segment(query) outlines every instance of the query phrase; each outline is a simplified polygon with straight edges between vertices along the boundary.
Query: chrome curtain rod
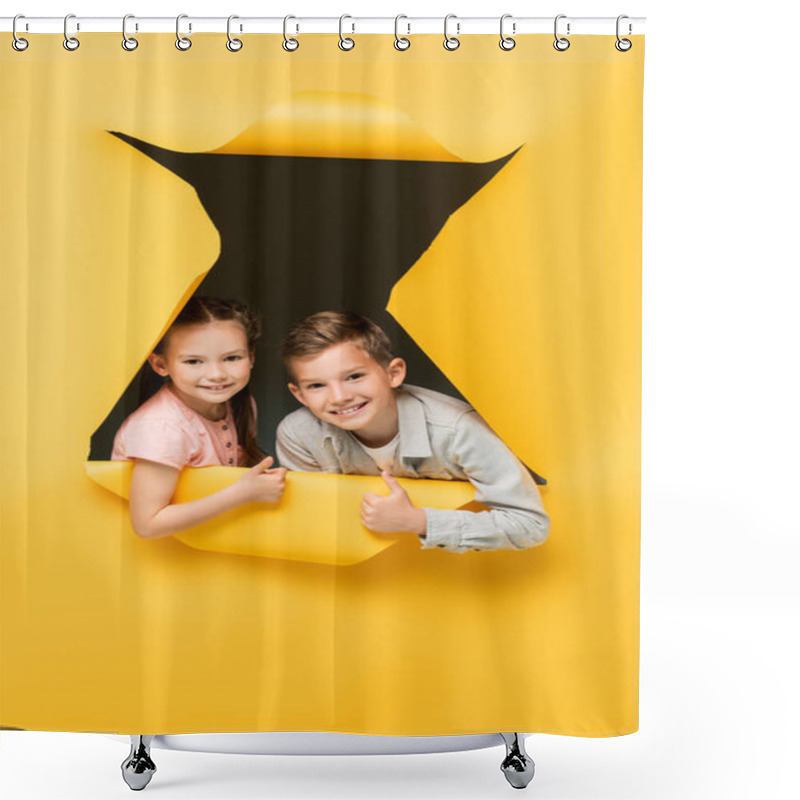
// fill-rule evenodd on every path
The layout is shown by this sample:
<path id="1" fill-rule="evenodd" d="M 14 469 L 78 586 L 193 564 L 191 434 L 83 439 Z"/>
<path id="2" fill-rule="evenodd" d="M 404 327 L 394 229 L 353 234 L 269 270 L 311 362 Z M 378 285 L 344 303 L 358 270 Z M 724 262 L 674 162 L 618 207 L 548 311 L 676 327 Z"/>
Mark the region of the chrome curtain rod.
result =
<path id="1" fill-rule="evenodd" d="M 343 22 L 337 17 L 291 17 L 290 33 L 338 33 L 342 24 L 346 33 L 394 34 L 396 23 L 402 35 L 425 34 L 442 34 L 444 29 L 444 17 L 353 17 L 346 14 Z M 559 32 L 568 35 L 615 35 L 617 21 L 616 17 L 573 17 L 560 15 Z M 499 32 L 500 17 L 460 17 L 452 15 L 448 24 L 451 35 L 494 34 Z M 553 34 L 555 17 L 515 17 L 506 15 L 505 30 L 510 35 L 537 34 Z M 282 34 L 284 30 L 284 17 L 236 17 L 232 28 L 237 33 L 262 34 Z M 100 33 L 122 32 L 122 17 L 82 17 L 77 15 L 70 18 L 70 31 L 74 33 Z M 29 17 L 22 15 L 17 19 L 17 34 L 64 33 L 64 17 Z M 128 33 L 175 33 L 176 17 L 143 17 L 129 16 L 126 24 Z M 186 33 L 227 33 L 229 17 L 201 17 L 186 15 L 180 24 Z M 626 17 L 621 28 L 622 35 L 643 34 L 646 20 L 642 17 Z M 11 33 L 13 25 L 13 17 L 1 17 L 0 30 Z"/>

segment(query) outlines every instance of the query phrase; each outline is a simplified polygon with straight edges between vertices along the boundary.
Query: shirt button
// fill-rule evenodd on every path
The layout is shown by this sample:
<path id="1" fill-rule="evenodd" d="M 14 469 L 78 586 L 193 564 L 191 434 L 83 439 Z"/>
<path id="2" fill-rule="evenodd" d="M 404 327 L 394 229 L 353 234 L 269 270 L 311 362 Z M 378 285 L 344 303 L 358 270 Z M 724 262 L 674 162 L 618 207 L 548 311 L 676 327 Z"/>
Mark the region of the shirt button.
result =
<path id="1" fill-rule="evenodd" d="M 226 445 L 227 448 L 231 448 L 232 446 L 232 442 L 227 442 Z"/>
<path id="2" fill-rule="evenodd" d="M 228 459 L 228 464 L 233 464 L 233 459 Z"/>
<path id="3" fill-rule="evenodd" d="M 222 426 L 222 430 L 228 430 L 228 425 L 224 424 Z"/>

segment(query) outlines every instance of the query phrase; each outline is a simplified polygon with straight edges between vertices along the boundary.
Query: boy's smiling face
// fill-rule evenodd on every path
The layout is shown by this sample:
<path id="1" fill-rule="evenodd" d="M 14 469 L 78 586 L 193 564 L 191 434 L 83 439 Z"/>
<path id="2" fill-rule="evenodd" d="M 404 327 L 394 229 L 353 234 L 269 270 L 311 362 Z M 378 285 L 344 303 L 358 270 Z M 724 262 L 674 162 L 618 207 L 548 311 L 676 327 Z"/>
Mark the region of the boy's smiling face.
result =
<path id="1" fill-rule="evenodd" d="M 317 417 L 353 434 L 368 447 L 379 447 L 389 443 L 398 432 L 397 408 L 394 390 L 402 384 L 406 373 L 406 364 L 401 358 L 395 358 L 386 366 L 382 366 L 355 342 L 342 342 L 313 355 L 293 358 L 291 364 L 294 381 L 288 384 L 291 393 Z"/>

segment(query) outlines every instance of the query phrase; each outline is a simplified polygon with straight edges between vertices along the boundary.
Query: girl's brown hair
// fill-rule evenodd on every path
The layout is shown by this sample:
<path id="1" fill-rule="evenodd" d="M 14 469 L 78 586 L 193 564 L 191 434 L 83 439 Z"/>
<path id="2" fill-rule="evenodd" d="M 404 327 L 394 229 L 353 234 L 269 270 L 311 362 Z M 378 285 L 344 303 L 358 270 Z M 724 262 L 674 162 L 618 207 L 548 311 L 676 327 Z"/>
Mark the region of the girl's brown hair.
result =
<path id="1" fill-rule="evenodd" d="M 193 296 L 179 313 L 165 334 L 155 347 L 152 353 L 164 355 L 171 332 L 178 327 L 210 323 L 216 321 L 237 321 L 246 333 L 248 351 L 252 357 L 256 343 L 261 334 L 260 316 L 242 302 L 204 296 Z M 246 455 L 247 466 L 253 466 L 261 461 L 264 457 L 256 441 L 257 432 L 253 399 L 248 385 L 231 398 L 231 406 L 236 427 L 238 440 Z M 140 404 L 158 391 L 165 382 L 150 366 L 146 364 L 140 385 Z"/>

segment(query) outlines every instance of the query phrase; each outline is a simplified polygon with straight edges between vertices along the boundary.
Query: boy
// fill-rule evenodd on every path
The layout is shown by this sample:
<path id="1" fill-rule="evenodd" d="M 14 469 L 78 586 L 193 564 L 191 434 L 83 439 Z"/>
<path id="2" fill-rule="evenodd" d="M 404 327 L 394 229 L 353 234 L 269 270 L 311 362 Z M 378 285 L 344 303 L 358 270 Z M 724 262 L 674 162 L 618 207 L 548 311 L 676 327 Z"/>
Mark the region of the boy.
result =
<path id="1" fill-rule="evenodd" d="M 321 312 L 293 325 L 283 343 L 282 354 L 290 380 L 289 389 L 304 407 L 284 417 L 277 430 L 277 453 L 282 465 L 292 470 L 350 474 L 381 474 L 390 490 L 388 497 L 365 493 L 360 511 L 363 525 L 374 532 L 406 532 L 418 534 L 425 548 L 438 547 L 453 551 L 529 548 L 546 540 L 550 523 L 530 473 L 468 404 L 434 391 L 403 384 L 407 369 L 404 360 L 394 357 L 388 337 L 375 323 L 355 313 Z M 491 509 L 482 512 L 416 508 L 394 477 L 469 480 L 476 489 L 476 500 Z"/>

